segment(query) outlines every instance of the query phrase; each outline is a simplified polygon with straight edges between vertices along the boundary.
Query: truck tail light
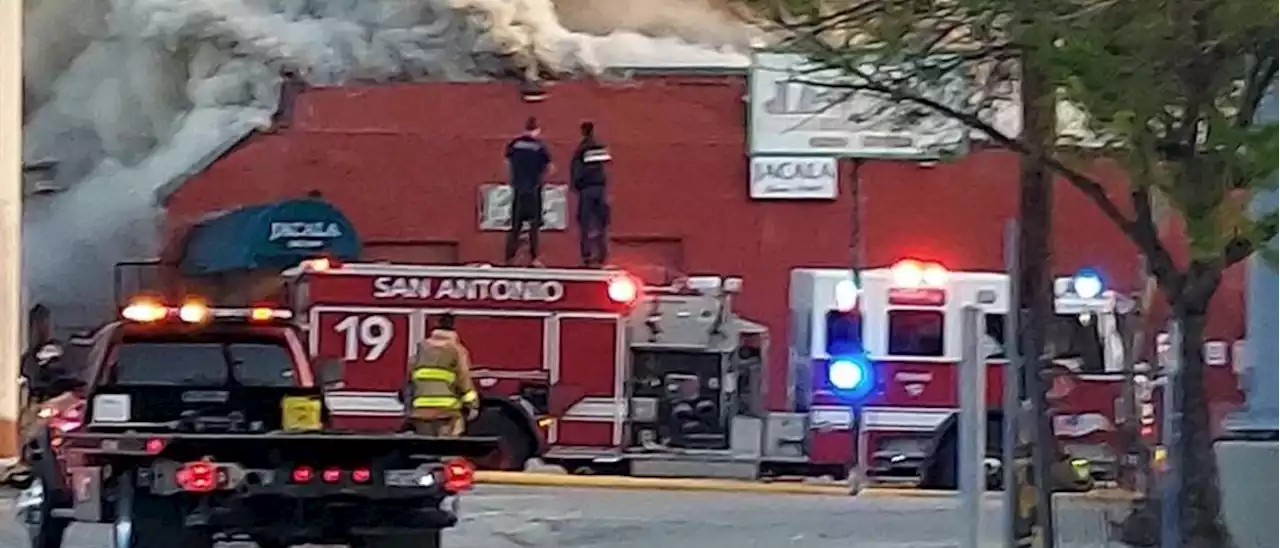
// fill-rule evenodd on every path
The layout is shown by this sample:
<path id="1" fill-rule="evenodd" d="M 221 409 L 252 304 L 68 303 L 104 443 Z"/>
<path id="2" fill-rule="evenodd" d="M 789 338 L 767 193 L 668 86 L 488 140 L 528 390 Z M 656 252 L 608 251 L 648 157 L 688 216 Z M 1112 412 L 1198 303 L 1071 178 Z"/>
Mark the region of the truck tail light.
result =
<path id="1" fill-rule="evenodd" d="M 314 473 L 313 469 L 307 466 L 298 466 L 292 471 L 291 478 L 294 483 L 300 483 L 298 484 L 309 483 L 314 477 Z"/>
<path id="2" fill-rule="evenodd" d="M 351 477 L 353 482 L 358 483 L 368 483 L 371 481 L 372 477 L 371 471 L 367 468 L 357 468 L 352 471 Z"/>
<path id="3" fill-rule="evenodd" d="M 474 468 L 471 463 L 464 459 L 459 458 L 450 460 L 445 463 L 444 472 L 445 481 L 444 486 L 446 491 L 453 493 L 459 493 L 471 489 L 474 483 Z"/>
<path id="4" fill-rule="evenodd" d="M 216 467 L 211 463 L 204 461 L 198 461 L 185 464 L 176 474 L 176 480 L 178 484 L 184 491 L 202 493 L 214 491 L 218 485 L 218 472 Z"/>
<path id="5" fill-rule="evenodd" d="M 151 438 L 146 441 L 144 447 L 145 452 L 150 455 L 157 455 L 163 451 L 165 447 L 165 440 L 158 438 Z"/>
<path id="6" fill-rule="evenodd" d="M 322 481 L 331 484 L 340 481 L 342 473 L 341 469 L 335 468 L 326 468 L 322 474 Z"/>

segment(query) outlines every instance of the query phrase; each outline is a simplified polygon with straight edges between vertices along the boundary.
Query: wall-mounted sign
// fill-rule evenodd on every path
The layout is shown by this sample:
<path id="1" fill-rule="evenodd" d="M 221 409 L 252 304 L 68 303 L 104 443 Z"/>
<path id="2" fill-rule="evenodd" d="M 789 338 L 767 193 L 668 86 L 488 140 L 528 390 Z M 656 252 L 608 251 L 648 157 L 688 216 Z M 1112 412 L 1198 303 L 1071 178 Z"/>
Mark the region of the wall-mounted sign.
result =
<path id="1" fill-rule="evenodd" d="M 378 299 L 399 298 L 433 300 L 482 301 L 523 301 L 556 302 L 564 299 L 565 289 L 563 282 L 553 280 L 462 279 L 438 279 L 415 277 L 377 277 L 373 283 L 373 298 Z"/>
<path id="2" fill-rule="evenodd" d="M 838 161 L 834 158 L 828 157 L 798 156 L 796 157 L 756 157 L 751 159 L 750 174 L 750 196 L 754 199 L 834 199 L 838 196 Z"/>
<path id="3" fill-rule="evenodd" d="M 838 87 L 842 84 L 858 84 L 862 79 L 831 70 L 820 70 L 802 55 L 758 52 L 753 57 L 749 75 L 750 131 L 750 151 L 752 155 L 811 154 L 865 158 L 930 158 L 962 151 L 968 140 L 968 129 L 960 123 L 915 104 L 891 101 L 881 95 Z M 968 78 L 960 71 L 934 81 L 920 82 L 917 88 L 927 91 L 926 97 L 948 105 L 965 105 L 971 92 Z M 882 68 L 875 73 L 887 72 Z"/>
<path id="4" fill-rule="evenodd" d="M 487 183 L 480 186 L 479 229 L 486 231 L 506 231 L 511 229 L 511 211 L 513 192 L 510 186 L 502 183 Z M 567 229 L 568 185 L 563 183 L 548 183 L 543 186 L 543 220 L 541 230 L 546 231 L 562 231 Z"/>
<path id="5" fill-rule="evenodd" d="M 291 249 L 315 249 L 324 247 L 328 242 L 343 236 L 342 228 L 338 223 L 326 221 L 285 221 L 283 222 L 271 222 L 268 240 Z"/>

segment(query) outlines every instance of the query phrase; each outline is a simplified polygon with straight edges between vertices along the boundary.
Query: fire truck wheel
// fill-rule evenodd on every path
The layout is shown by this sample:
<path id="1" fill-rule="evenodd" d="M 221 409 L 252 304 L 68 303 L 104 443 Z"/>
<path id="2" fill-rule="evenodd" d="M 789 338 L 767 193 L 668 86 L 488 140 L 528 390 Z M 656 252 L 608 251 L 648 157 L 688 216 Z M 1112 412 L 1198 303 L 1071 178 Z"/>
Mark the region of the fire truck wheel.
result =
<path id="1" fill-rule="evenodd" d="M 533 442 L 514 420 L 509 417 L 499 407 L 485 407 L 477 419 L 469 427 L 468 434 L 483 437 L 498 437 L 499 449 L 486 458 L 476 459 L 477 468 L 484 470 L 520 471 L 524 469 L 525 462 L 530 458 Z"/>
<path id="2" fill-rule="evenodd" d="M 351 541 L 350 548 L 441 548 L 441 532 L 437 530 L 424 533 L 383 535 L 359 537 Z"/>

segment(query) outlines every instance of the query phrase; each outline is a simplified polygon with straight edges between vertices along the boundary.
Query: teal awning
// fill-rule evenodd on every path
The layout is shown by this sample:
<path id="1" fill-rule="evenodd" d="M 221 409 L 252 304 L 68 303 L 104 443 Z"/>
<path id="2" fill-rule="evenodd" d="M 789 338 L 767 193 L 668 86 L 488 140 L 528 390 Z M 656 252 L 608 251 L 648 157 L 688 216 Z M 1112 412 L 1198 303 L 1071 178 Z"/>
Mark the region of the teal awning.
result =
<path id="1" fill-rule="evenodd" d="M 310 257 L 325 256 L 351 261 L 359 257 L 361 244 L 353 225 L 334 205 L 319 199 L 300 199 L 241 208 L 198 224 L 187 234 L 180 263 L 181 270 L 188 275 L 206 275 L 238 270 L 250 270 L 264 268 L 288 268 Z"/>

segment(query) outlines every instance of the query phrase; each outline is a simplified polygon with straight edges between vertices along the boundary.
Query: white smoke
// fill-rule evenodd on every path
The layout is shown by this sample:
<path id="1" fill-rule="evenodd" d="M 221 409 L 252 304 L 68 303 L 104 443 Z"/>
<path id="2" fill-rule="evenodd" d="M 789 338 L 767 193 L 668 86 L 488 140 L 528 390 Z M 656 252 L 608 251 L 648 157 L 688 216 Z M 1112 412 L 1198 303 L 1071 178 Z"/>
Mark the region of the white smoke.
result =
<path id="1" fill-rule="evenodd" d="M 193 173 L 248 132 L 267 126 L 277 105 L 281 70 L 291 70 L 313 85 L 330 85 L 352 80 L 451 80 L 488 78 L 511 70 L 511 59 L 532 55 L 546 71 L 593 72 L 609 66 L 742 65 L 750 32 L 702 0 L 304 0 L 26 0 L 24 65 L 27 108 L 24 153 L 26 162 L 56 161 L 52 184 L 67 190 L 57 196 L 28 198 L 24 218 L 24 275 L 31 299 L 54 303 L 105 303 L 111 295 L 111 265 L 122 259 L 153 257 L 157 251 L 156 190 Z"/>

